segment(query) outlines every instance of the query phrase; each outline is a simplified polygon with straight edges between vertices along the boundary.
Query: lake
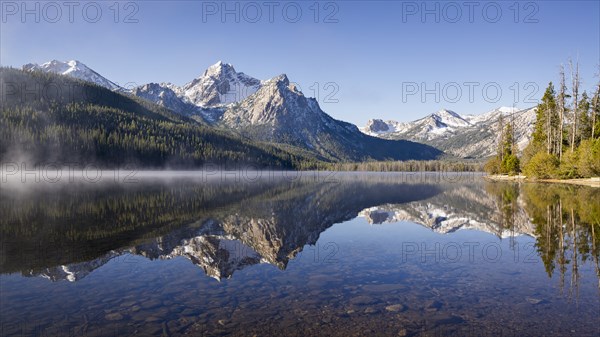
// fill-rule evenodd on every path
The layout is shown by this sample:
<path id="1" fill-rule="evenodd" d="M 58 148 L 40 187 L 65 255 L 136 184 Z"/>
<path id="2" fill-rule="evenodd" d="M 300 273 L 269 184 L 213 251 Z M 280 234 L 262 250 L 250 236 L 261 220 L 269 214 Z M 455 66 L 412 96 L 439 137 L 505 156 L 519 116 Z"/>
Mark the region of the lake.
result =
<path id="1" fill-rule="evenodd" d="M 208 174 L 195 172 L 161 173 L 148 172 L 129 178 L 48 182 L 4 182 L 0 189 L 0 318 L 2 336 L 181 336 L 236 335 L 245 336 L 294 335 L 479 336 L 600 336 L 600 188 L 551 184 L 488 182 L 475 173 L 381 173 L 265 172 L 258 174 L 229 172 Z"/>

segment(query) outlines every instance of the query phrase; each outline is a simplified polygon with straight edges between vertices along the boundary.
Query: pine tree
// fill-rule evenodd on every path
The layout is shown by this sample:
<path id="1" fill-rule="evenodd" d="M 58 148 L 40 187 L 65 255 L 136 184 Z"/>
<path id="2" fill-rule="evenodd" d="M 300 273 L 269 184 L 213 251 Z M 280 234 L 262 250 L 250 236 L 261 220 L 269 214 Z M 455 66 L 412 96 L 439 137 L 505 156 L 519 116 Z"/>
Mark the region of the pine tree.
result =
<path id="1" fill-rule="evenodd" d="M 498 123 L 497 121 L 498 126 L 498 130 L 499 138 L 498 142 L 497 155 L 500 163 L 503 159 L 504 150 L 503 152 L 504 140 L 504 128 L 505 128 L 504 124 L 504 120 L 502 112 L 501 111 L 498 117 Z"/>
<path id="2" fill-rule="evenodd" d="M 502 148 L 501 173 L 505 173 L 511 175 L 518 173 L 520 170 L 519 166 L 520 166 L 519 160 L 517 156 L 517 150 L 514 141 L 514 129 L 512 123 L 508 123 L 505 128 L 504 132 Z"/>
<path id="3" fill-rule="evenodd" d="M 584 91 L 578 105 L 578 123 L 579 127 L 578 133 L 579 137 L 578 142 L 587 139 L 591 137 L 592 131 L 592 125 L 590 121 L 591 119 L 589 114 L 590 112 L 590 105 L 589 98 L 586 91 Z"/>
<path id="4" fill-rule="evenodd" d="M 557 153 L 557 148 L 555 138 L 555 134 L 559 133 L 556 129 L 559 122 L 559 118 L 557 118 L 557 105 L 556 92 L 555 94 L 553 83 L 550 82 L 539 105 L 538 104 L 536 115 L 536 122 L 532 138 L 532 146 L 539 147 L 545 147 L 548 154 Z M 560 103 L 558 107 L 560 112 Z M 559 104 L 560 102 L 560 94 L 559 96 Z"/>

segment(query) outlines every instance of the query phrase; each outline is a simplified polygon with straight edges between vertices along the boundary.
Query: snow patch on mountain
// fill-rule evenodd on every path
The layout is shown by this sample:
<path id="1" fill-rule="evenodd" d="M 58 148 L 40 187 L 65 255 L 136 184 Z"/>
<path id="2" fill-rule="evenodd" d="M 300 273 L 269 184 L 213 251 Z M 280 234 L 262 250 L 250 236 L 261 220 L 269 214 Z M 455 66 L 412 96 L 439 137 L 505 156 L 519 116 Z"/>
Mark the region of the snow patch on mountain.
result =
<path id="1" fill-rule="evenodd" d="M 90 82 L 114 91 L 127 91 L 127 90 L 102 76 L 81 62 L 76 60 L 72 60 L 65 62 L 54 60 L 39 65 L 34 63 L 30 63 L 23 66 L 23 70 L 28 71 L 34 71 L 49 72 L 68 76 L 85 81 Z"/>
<path id="2" fill-rule="evenodd" d="M 423 118 L 412 122 L 400 122 L 389 120 L 385 122 L 381 119 L 369 120 L 366 127 L 360 128 L 362 132 L 372 136 L 379 136 L 383 134 L 398 134 L 405 133 L 418 127 L 419 131 L 415 134 L 420 138 L 429 139 L 456 129 L 473 125 L 465 117 L 460 115 L 455 112 L 450 110 L 442 109 Z"/>
<path id="3" fill-rule="evenodd" d="M 157 84 L 159 83 L 150 83 L 134 88 L 132 91 L 133 94 L 144 99 L 167 108 L 175 112 L 185 115 L 191 115 L 196 113 L 200 113 L 200 109 L 196 106 L 180 98 L 173 89 L 173 85 L 165 83 Z"/>

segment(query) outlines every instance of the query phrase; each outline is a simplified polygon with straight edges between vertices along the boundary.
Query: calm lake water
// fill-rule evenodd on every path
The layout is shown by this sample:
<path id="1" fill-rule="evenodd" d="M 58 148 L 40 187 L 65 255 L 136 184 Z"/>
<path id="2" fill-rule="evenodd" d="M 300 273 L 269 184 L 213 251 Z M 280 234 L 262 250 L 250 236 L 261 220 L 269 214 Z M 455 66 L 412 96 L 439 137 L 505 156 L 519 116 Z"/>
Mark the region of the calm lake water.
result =
<path id="1" fill-rule="evenodd" d="M 488 182 L 475 174 L 398 173 L 270 174 L 238 176 L 232 172 L 208 177 L 196 172 L 167 175 L 144 174 L 127 181 L 36 183 L 4 183 L 0 189 L 0 323 L 2 336 L 175 336 L 184 335 L 305 336 L 309 335 L 470 336 L 600 336 L 600 189 L 577 186 Z"/>

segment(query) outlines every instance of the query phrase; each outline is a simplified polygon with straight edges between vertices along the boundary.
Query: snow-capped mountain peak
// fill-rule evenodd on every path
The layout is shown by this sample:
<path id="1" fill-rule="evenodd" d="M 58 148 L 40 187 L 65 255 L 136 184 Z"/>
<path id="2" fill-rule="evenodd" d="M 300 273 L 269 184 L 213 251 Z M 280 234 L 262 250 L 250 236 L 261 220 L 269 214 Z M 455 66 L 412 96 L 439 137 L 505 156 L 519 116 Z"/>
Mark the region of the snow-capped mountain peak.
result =
<path id="1" fill-rule="evenodd" d="M 183 86 L 180 93 L 190 102 L 197 106 L 203 107 L 225 105 L 238 102 L 255 93 L 261 87 L 261 81 L 245 74 L 241 72 L 237 73 L 231 64 L 219 61 L 206 69 L 201 77 L 195 79 Z"/>
<path id="2" fill-rule="evenodd" d="M 503 113 L 513 113 L 519 111 L 520 109 L 516 107 L 499 107 L 497 110 Z"/>
<path id="3" fill-rule="evenodd" d="M 23 70 L 28 71 L 36 71 L 49 72 L 68 76 L 79 79 L 84 81 L 91 82 L 111 90 L 121 91 L 125 91 L 125 89 L 104 77 L 80 61 L 74 60 L 66 61 L 66 62 L 55 60 L 50 61 L 40 65 L 32 63 L 23 66 Z"/>
<path id="4" fill-rule="evenodd" d="M 291 84 L 286 74 L 281 74 L 277 76 L 263 82 L 262 87 L 271 89 L 267 90 L 273 94 L 284 95 L 286 91 L 290 91 L 296 93 L 301 93 L 296 85 Z"/>
<path id="5" fill-rule="evenodd" d="M 431 114 L 431 117 L 442 124 L 453 127 L 458 127 L 470 125 L 470 124 L 464 117 L 453 111 L 445 109 L 443 109 Z"/>
<path id="6" fill-rule="evenodd" d="M 220 76 L 221 73 L 235 72 L 233 65 L 229 63 L 225 63 L 220 60 L 218 62 L 208 67 L 204 72 L 202 76 Z"/>
<path id="7" fill-rule="evenodd" d="M 464 118 L 473 124 L 475 124 L 493 119 L 497 120 L 500 115 L 508 116 L 522 110 L 516 107 L 500 107 L 481 114 L 475 115 L 465 115 Z"/>

